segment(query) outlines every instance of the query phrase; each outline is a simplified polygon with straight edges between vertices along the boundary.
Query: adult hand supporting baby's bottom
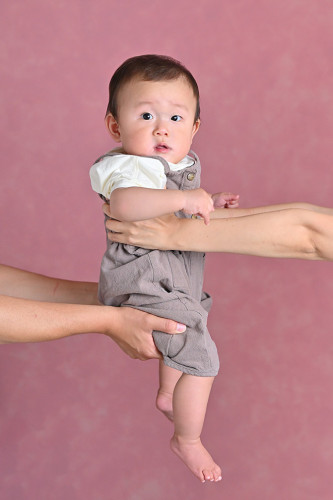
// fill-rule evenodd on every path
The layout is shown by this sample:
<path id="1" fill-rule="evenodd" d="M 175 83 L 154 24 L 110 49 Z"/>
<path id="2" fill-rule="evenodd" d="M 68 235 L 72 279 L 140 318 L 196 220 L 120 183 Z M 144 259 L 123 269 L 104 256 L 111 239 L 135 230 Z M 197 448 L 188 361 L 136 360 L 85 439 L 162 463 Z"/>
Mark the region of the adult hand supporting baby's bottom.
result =
<path id="1" fill-rule="evenodd" d="M 127 355 L 135 359 L 146 360 L 155 358 L 162 359 L 161 353 L 157 350 L 153 340 L 152 333 L 154 330 L 164 332 L 170 334 L 177 334 L 185 331 L 186 327 L 172 320 L 158 317 L 142 311 L 128 307 L 123 307 L 119 308 L 112 308 L 118 315 L 118 319 L 113 321 L 111 330 L 105 333 L 110 336 Z"/>

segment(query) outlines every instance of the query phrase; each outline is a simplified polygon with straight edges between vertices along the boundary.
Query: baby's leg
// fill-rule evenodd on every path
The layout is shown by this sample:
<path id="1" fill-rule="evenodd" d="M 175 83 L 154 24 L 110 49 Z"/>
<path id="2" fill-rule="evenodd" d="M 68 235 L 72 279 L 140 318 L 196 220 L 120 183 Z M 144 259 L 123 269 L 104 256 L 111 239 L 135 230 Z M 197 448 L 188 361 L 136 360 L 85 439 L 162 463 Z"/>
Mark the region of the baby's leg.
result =
<path id="1" fill-rule="evenodd" d="M 173 421 L 173 395 L 174 389 L 178 381 L 182 374 L 182 372 L 170 367 L 165 365 L 163 361 L 160 361 L 159 368 L 159 388 L 156 400 L 156 406 L 159 410 L 163 412 L 169 420 Z"/>
<path id="2" fill-rule="evenodd" d="M 174 390 L 173 405 L 173 410 L 175 431 L 171 443 L 171 448 L 182 460 L 197 477 L 203 482 L 206 480 L 217 481 L 221 479 L 221 468 L 216 464 L 211 456 L 201 443 L 200 437 L 204 421 L 209 396 L 214 377 L 199 377 L 186 374 L 182 374 Z"/>

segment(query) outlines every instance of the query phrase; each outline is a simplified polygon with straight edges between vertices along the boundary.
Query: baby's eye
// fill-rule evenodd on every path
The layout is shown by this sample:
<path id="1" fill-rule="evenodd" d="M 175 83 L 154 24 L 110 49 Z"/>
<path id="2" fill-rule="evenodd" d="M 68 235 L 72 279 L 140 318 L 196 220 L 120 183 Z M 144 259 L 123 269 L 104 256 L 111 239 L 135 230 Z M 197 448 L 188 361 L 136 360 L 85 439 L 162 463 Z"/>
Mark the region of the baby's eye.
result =
<path id="1" fill-rule="evenodd" d="M 179 121 L 183 118 L 179 115 L 173 115 L 171 118 L 172 121 Z"/>
<path id="2" fill-rule="evenodd" d="M 153 117 L 151 113 L 144 113 L 141 115 L 144 120 L 149 120 L 153 119 Z"/>

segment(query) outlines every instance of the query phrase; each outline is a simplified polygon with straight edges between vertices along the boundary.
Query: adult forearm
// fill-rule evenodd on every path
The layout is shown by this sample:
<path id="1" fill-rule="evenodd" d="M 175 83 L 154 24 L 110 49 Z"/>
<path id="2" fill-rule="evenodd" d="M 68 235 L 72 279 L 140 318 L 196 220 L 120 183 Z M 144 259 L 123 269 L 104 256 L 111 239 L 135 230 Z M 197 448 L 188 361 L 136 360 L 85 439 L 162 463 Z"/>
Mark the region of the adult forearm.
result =
<path id="1" fill-rule="evenodd" d="M 308 210 L 329 215 L 333 215 L 333 209 L 330 208 L 317 206 L 309 203 L 303 202 L 292 202 L 290 203 L 286 203 L 255 207 L 243 208 L 219 208 L 212 212 L 210 217 L 211 219 L 241 217 L 245 216 L 284 210 L 293 209 L 299 209 Z"/>
<path id="2" fill-rule="evenodd" d="M 333 216 L 301 209 L 291 209 L 246 216 L 214 220 L 206 227 L 202 221 L 185 220 L 180 222 L 180 227 L 170 235 L 168 245 L 174 249 L 179 249 L 197 251 L 236 253 L 268 257 L 285 258 L 297 258 L 313 260 L 333 260 Z"/>
<path id="3" fill-rule="evenodd" d="M 0 342 L 37 342 L 53 340 L 76 334 L 92 332 L 105 333 L 107 321 L 104 315 L 109 312 L 103 309 L 109 309 L 99 306 L 92 306 L 73 304 L 64 304 L 35 301 L 0 295 Z"/>
<path id="4" fill-rule="evenodd" d="M 141 246 L 145 248 L 157 248 L 163 250 L 180 250 L 233 253 L 280 258 L 296 258 L 318 260 L 333 260 L 333 216 L 325 214 L 302 209 L 289 209 L 252 215 L 212 220 L 209 225 L 205 225 L 202 220 L 188 219 L 179 219 L 172 215 L 139 223 L 123 223 L 116 221 L 108 221 L 107 226 L 110 231 L 109 236 L 110 240 L 118 242 Z"/>
<path id="5" fill-rule="evenodd" d="M 0 295 L 0 344 L 9 343 L 49 341 L 84 333 L 96 333 L 103 334 L 109 337 L 130 357 L 143 360 L 162 357 L 157 350 L 151 333 L 155 330 L 173 334 L 184 331 L 186 327 L 172 320 L 158 317 L 132 308 L 88 305 L 68 304 L 41 302 Z"/>
<path id="6" fill-rule="evenodd" d="M 79 282 L 54 278 L 30 272 L 4 265 L 0 265 L 0 294 L 21 298 L 44 301 L 77 304 L 98 304 L 97 293 L 97 283 L 91 282 Z"/>

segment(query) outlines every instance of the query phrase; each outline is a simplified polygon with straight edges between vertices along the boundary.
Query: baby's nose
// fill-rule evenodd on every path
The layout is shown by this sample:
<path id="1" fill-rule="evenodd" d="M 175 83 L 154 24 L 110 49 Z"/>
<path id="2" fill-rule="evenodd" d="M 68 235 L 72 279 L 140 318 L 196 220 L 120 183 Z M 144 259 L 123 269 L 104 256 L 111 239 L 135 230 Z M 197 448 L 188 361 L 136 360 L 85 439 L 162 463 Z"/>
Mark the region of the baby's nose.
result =
<path id="1" fill-rule="evenodd" d="M 164 121 L 160 121 L 156 126 L 154 132 L 157 136 L 167 136 L 168 134 L 168 129 Z"/>

